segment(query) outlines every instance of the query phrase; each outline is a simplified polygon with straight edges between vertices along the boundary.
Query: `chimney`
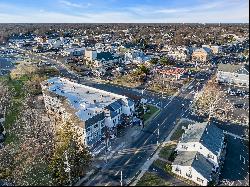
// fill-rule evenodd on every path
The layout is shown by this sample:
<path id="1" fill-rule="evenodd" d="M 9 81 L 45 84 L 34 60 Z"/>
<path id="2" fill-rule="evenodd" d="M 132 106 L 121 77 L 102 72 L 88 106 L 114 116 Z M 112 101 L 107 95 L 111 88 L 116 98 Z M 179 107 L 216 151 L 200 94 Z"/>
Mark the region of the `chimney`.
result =
<path id="1" fill-rule="evenodd" d="M 198 160 L 198 158 L 196 154 L 195 156 L 195 160 Z"/>

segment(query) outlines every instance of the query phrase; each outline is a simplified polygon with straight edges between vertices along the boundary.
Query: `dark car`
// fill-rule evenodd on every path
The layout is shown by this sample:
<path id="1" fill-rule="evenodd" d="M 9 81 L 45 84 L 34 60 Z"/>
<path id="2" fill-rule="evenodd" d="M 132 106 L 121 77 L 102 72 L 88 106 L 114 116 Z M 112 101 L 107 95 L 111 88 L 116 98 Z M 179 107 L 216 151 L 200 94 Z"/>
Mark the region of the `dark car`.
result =
<path id="1" fill-rule="evenodd" d="M 244 106 L 244 104 L 242 103 L 237 103 L 239 104 L 234 104 L 234 107 L 237 108 L 243 108 Z"/>

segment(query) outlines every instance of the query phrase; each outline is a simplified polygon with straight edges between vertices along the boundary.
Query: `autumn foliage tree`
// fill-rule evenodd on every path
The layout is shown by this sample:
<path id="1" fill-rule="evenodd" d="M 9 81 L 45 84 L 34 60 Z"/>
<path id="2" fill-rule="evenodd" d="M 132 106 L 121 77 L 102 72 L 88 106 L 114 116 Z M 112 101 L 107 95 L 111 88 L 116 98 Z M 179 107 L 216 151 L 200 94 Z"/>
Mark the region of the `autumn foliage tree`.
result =
<path id="1" fill-rule="evenodd" d="M 229 114 L 232 110 L 232 106 L 231 102 L 227 99 L 225 94 L 215 82 L 214 83 L 214 80 L 208 83 L 200 97 L 199 96 L 196 102 L 195 101 L 194 109 L 195 111 L 198 115 L 207 116 L 209 119 L 213 117 L 220 120 L 225 121 L 229 120 Z"/>
<path id="2" fill-rule="evenodd" d="M 56 136 L 56 140 L 54 153 L 52 157 L 50 165 L 50 169 L 57 184 L 62 185 L 69 184 L 85 174 L 90 165 L 91 161 L 91 156 L 88 151 L 86 147 L 79 140 L 79 136 L 74 129 L 72 124 L 66 121 L 61 127 L 57 129 Z M 68 166 L 66 165 L 68 161 Z"/>

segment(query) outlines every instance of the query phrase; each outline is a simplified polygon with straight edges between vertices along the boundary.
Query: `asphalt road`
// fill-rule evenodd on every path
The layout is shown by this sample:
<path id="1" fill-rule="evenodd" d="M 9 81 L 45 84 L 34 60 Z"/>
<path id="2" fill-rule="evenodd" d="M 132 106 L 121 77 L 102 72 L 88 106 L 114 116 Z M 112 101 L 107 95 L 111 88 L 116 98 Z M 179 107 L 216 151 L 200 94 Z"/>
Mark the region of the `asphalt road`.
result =
<path id="1" fill-rule="evenodd" d="M 120 185 L 121 171 L 122 171 L 123 184 L 126 185 L 128 181 L 133 178 L 140 169 L 143 164 L 147 161 L 157 148 L 157 143 L 162 143 L 169 134 L 176 124 L 176 119 L 183 117 L 189 116 L 191 112 L 189 111 L 188 107 L 191 103 L 194 97 L 193 90 L 198 88 L 201 89 L 206 80 L 204 80 L 203 84 L 199 84 L 197 80 L 196 80 L 191 83 L 189 87 L 193 88 L 185 90 L 171 101 L 170 102 L 168 98 L 163 101 L 162 109 L 159 115 L 148 124 L 142 131 L 136 140 L 130 145 L 130 149 L 125 149 L 128 151 L 122 151 L 122 154 L 117 153 L 113 158 L 113 159 L 108 161 L 108 165 L 93 179 L 88 183 L 82 185 L 96 186 L 100 185 L 104 185 L 111 186 Z M 184 108 L 183 109 L 182 104 L 184 104 Z M 158 133 L 158 127 L 159 129 L 159 136 Z"/>
<path id="2" fill-rule="evenodd" d="M 191 82 L 188 88 L 181 90 L 180 94 L 170 100 L 170 98 L 163 98 L 145 91 L 143 97 L 156 103 L 162 108 L 161 112 L 142 130 L 137 139 L 124 151 L 116 153 L 113 157 L 103 169 L 89 182 L 81 185 L 98 186 L 108 185 L 111 186 L 120 185 L 121 173 L 122 170 L 122 177 L 123 185 L 126 185 L 128 181 L 134 177 L 141 167 L 146 161 L 153 154 L 157 147 L 157 143 L 162 143 L 169 134 L 176 124 L 176 120 L 181 117 L 190 115 L 189 106 L 194 97 L 195 91 L 200 90 L 209 78 L 208 73 L 198 74 L 195 80 Z M 62 76 L 75 80 L 80 83 L 86 84 L 98 88 L 120 94 L 128 93 L 142 96 L 140 92 L 132 89 L 105 84 L 101 84 L 80 78 L 76 75 L 71 73 L 59 62 L 55 60 L 48 59 L 45 57 L 40 57 L 31 54 L 29 57 L 47 61 L 54 65 L 60 72 Z M 159 134 L 157 133 L 159 127 Z"/>

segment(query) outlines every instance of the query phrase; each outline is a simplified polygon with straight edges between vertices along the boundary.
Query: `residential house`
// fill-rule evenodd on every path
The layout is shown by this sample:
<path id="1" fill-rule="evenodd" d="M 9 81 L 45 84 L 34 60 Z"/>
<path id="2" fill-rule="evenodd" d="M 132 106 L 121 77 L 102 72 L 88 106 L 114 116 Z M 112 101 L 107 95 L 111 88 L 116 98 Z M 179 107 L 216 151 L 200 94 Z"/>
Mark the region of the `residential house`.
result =
<path id="1" fill-rule="evenodd" d="M 224 138 L 223 131 L 217 127 L 213 124 L 209 124 L 206 122 L 202 122 L 204 123 L 200 123 L 190 124 L 186 130 L 185 128 L 185 132 L 182 136 L 177 146 L 176 150 L 179 151 L 197 151 L 202 154 L 209 160 L 217 167 L 219 166 L 220 159 L 224 144 Z"/>
<path id="2" fill-rule="evenodd" d="M 93 61 L 94 67 L 105 68 L 113 66 L 114 64 L 119 62 L 120 61 L 120 57 L 115 54 L 108 52 L 99 52 L 101 53 L 97 53 L 97 56 L 95 60 Z"/>
<path id="3" fill-rule="evenodd" d="M 225 148 L 225 138 L 222 130 L 218 128 L 215 124 L 206 122 L 200 123 L 193 122 L 189 124 L 178 143 L 176 150 L 177 152 L 177 156 L 174 161 L 172 165 L 172 171 L 178 175 L 194 182 L 200 185 L 206 186 L 209 182 L 213 180 L 215 175 L 219 169 L 221 163 L 223 152 Z"/>
<path id="4" fill-rule="evenodd" d="M 174 80 L 179 80 L 184 73 L 186 73 L 186 70 L 183 68 L 172 67 L 169 67 L 161 69 L 156 68 L 155 71 L 163 77 L 165 78 L 168 77 L 173 77 L 176 79 Z"/>
<path id="5" fill-rule="evenodd" d="M 214 171 L 213 165 L 212 163 L 208 161 L 205 156 L 196 151 L 179 151 L 177 156 L 172 164 L 172 172 L 182 177 L 192 181 L 202 186 L 207 186 L 212 179 L 213 169 Z"/>

